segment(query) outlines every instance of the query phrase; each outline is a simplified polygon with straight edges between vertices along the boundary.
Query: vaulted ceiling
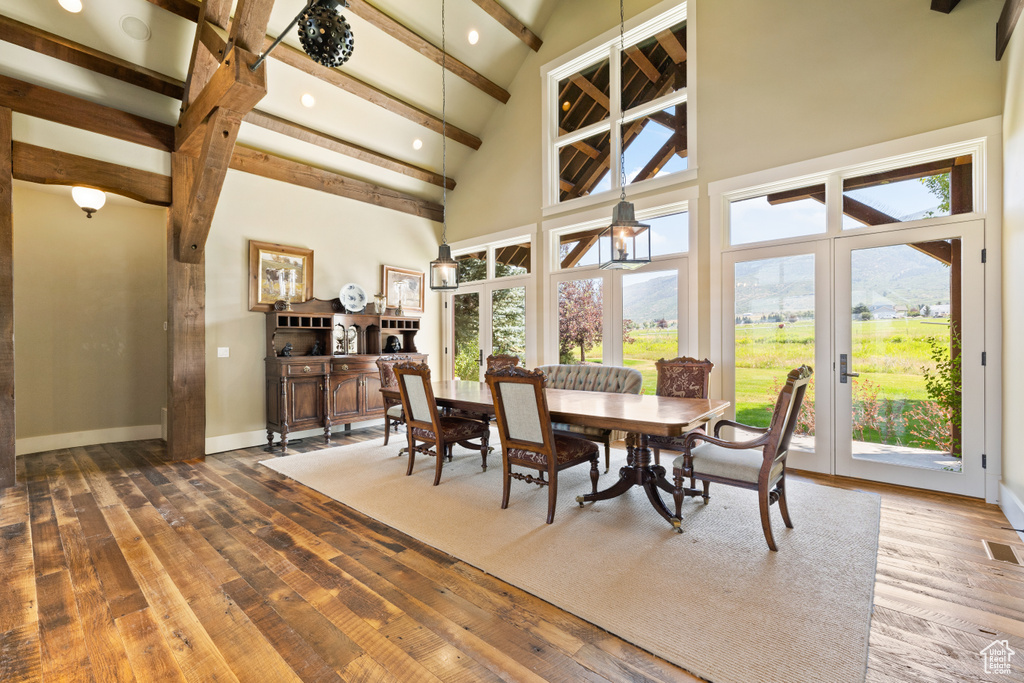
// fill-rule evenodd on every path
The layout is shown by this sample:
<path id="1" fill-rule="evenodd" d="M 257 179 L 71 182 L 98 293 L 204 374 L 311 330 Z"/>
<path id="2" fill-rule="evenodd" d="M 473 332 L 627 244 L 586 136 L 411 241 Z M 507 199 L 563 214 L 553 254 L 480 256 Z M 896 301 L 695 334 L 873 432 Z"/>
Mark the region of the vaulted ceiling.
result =
<path id="1" fill-rule="evenodd" d="M 363 181 L 403 196 L 436 202 L 441 198 L 441 0 L 350 0 L 350 7 L 340 10 L 352 26 L 356 44 L 352 59 L 337 69 L 322 68 L 300 51 L 297 32 L 292 29 L 267 62 L 267 94 L 242 122 L 236 141 L 251 165 L 262 161 L 261 151 Z M 188 74 L 200 2 L 189 0 L 82 0 L 83 12 L 70 14 L 54 0 L 5 0 L 0 7 L 0 74 L 171 125 L 178 123 L 182 85 Z M 532 48 L 539 48 L 541 30 L 558 0 L 446 0 L 448 187 L 452 188 L 464 162 L 481 143 L 480 135 L 490 117 L 508 98 L 507 88 Z M 15 126 L 15 139 L 165 174 L 171 169 L 169 156 L 90 134 L 73 133 L 64 126 L 34 117 L 18 116 Z M 81 55 L 96 50 L 101 60 L 119 59 L 152 72 L 120 79 L 97 73 Z M 275 0 L 267 31 L 268 39 L 278 36 L 305 5 L 305 0 Z M 207 37 L 211 46 L 228 36 L 224 31 L 210 31 Z M 479 43 L 471 46 L 467 37 L 471 29 L 479 32 Z M 315 106 L 307 108 L 300 101 L 304 94 L 313 95 Z M 150 35 L 145 40 L 130 36 L 132 27 Z"/>

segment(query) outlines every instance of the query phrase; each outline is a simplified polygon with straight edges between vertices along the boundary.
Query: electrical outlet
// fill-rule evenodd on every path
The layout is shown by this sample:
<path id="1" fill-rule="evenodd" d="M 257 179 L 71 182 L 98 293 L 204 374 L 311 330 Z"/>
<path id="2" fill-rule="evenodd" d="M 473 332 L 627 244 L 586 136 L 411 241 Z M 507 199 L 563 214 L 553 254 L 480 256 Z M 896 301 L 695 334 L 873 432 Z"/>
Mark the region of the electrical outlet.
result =
<path id="1" fill-rule="evenodd" d="M 217 356 L 220 358 L 225 358 L 229 357 L 229 347 L 218 347 L 217 352 Z"/>

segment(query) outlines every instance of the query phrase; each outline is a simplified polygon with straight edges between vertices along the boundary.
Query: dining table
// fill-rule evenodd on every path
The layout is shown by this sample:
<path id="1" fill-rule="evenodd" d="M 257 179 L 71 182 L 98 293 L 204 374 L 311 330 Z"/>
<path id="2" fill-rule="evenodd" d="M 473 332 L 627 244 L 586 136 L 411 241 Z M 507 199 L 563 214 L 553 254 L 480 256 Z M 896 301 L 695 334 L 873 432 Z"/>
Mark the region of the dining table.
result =
<path id="1" fill-rule="evenodd" d="M 635 486 L 641 487 L 656 511 L 677 529 L 682 521 L 675 517 L 662 499 L 659 490 L 672 494 L 675 487 L 667 480 L 665 467 L 653 462 L 648 442 L 648 436 L 678 437 L 721 416 L 730 405 L 729 401 L 717 399 L 700 399 L 547 388 L 545 392 L 551 419 L 554 422 L 622 431 L 626 433 L 627 464 L 619 469 L 619 479 L 607 489 L 576 497 L 580 504 L 610 499 L 625 494 Z M 439 407 L 483 415 L 494 415 L 495 409 L 489 386 L 484 382 L 443 380 L 431 382 L 435 400 Z M 389 398 L 400 399 L 398 387 L 383 387 L 380 392 Z M 686 495 L 698 494 L 691 489 L 685 489 Z"/>

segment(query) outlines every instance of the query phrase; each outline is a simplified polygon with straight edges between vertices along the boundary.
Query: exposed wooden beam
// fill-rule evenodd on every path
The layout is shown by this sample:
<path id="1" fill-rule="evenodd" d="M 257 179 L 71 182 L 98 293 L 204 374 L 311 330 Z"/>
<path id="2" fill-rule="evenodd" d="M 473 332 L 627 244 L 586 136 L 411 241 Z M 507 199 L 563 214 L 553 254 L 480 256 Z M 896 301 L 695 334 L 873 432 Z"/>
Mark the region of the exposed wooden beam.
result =
<path id="1" fill-rule="evenodd" d="M 202 257 L 197 264 L 186 263 L 177 258 L 177 247 L 197 164 L 196 160 L 183 154 L 173 152 L 171 159 L 174 182 L 172 207 L 168 212 L 167 233 L 167 350 L 168 372 L 167 399 L 167 459 L 174 461 L 202 458 L 205 454 L 206 419 L 205 348 L 205 263 Z"/>
<path id="2" fill-rule="evenodd" d="M 766 197 L 768 203 L 772 206 L 810 198 L 815 198 L 814 195 L 820 194 L 823 199 L 825 192 L 825 184 L 816 184 L 816 185 L 797 188 L 769 194 Z"/>
<path id="3" fill-rule="evenodd" d="M 961 157 L 939 160 L 881 172 L 844 180 L 844 190 L 850 190 L 882 184 L 916 179 L 949 172 L 955 165 L 971 164 L 971 157 L 967 155 Z"/>
<path id="4" fill-rule="evenodd" d="M 639 172 L 634 178 L 632 182 L 639 182 L 655 176 L 676 152 L 681 142 L 679 134 L 673 134 L 652 157 Z"/>
<path id="5" fill-rule="evenodd" d="M 221 190 L 224 182 L 241 122 L 237 114 L 223 108 L 217 108 L 206 127 L 202 148 L 198 158 L 199 163 L 179 234 L 179 260 L 190 263 L 198 263 L 200 259 L 194 254 L 203 250 L 209 233 Z"/>
<path id="6" fill-rule="evenodd" d="M 685 49 L 674 34 L 669 28 L 656 35 L 656 39 L 672 60 L 677 65 L 684 63 L 688 57 Z"/>
<path id="7" fill-rule="evenodd" d="M 125 166 L 92 159 L 21 142 L 13 142 L 13 173 L 15 179 L 49 185 L 83 185 L 125 196 L 140 202 L 161 206 L 169 206 L 171 202 L 171 177 L 164 175 L 140 170 Z"/>
<path id="8" fill-rule="evenodd" d="M 183 96 L 184 109 L 191 105 L 216 71 L 223 59 L 227 50 L 221 45 L 210 46 L 207 42 L 211 32 L 218 37 L 215 26 L 223 30 L 227 30 L 231 6 L 230 0 L 203 0 L 200 9 L 200 18 L 194 38 Z"/>
<path id="9" fill-rule="evenodd" d="M 606 110 L 610 110 L 610 101 L 608 96 L 598 88 L 587 78 L 580 73 L 576 73 L 570 77 L 570 81 L 577 85 L 580 89 Z"/>
<path id="10" fill-rule="evenodd" d="M 1004 5 L 997 23 L 996 30 L 996 57 L 997 61 L 1001 60 L 1016 25 L 1024 9 L 1024 0 L 1005 0 Z"/>
<path id="11" fill-rule="evenodd" d="M 953 259 L 953 252 L 952 245 L 949 241 L 941 240 L 928 242 L 912 243 L 908 245 L 922 253 L 929 255 L 947 266 L 952 265 Z"/>
<path id="12" fill-rule="evenodd" d="M 661 76 L 660 72 L 641 50 L 636 45 L 625 48 L 626 55 L 652 83 L 657 82 Z"/>
<path id="13" fill-rule="evenodd" d="M 512 15 L 496 0 L 472 0 L 479 6 L 513 34 L 535 51 L 539 51 L 542 43 L 540 38 L 521 22 Z"/>
<path id="14" fill-rule="evenodd" d="M 503 103 L 507 103 L 510 96 L 508 92 L 451 55 L 446 55 L 436 46 L 376 7 L 363 0 L 349 0 L 349 11 L 358 16 L 440 65 L 444 64 L 449 72 L 463 79 L 483 92 Z"/>
<path id="15" fill-rule="evenodd" d="M 450 190 L 455 189 L 455 181 L 428 170 L 373 151 L 366 148 L 329 135 L 259 110 L 254 110 L 245 116 L 244 122 L 252 124 L 356 159 L 439 186 L 446 186 Z"/>
<path id="16" fill-rule="evenodd" d="M 950 214 L 956 214 L 969 213 L 973 211 L 973 163 L 962 164 L 958 163 L 951 168 L 950 183 Z"/>
<path id="17" fill-rule="evenodd" d="M 258 53 L 264 44 L 270 13 L 274 4 L 274 0 L 237 0 L 234 17 L 231 22 L 230 35 L 230 42 L 234 45 L 252 53 Z"/>
<path id="18" fill-rule="evenodd" d="M 960 0 L 931 0 L 931 10 L 937 11 L 948 14 L 956 7 Z"/>
<path id="19" fill-rule="evenodd" d="M 233 169 L 292 184 L 364 202 L 441 222 L 443 218 L 443 207 L 439 204 L 327 170 L 287 159 L 237 144 L 229 167 Z"/>
<path id="20" fill-rule="evenodd" d="M 39 86 L 5 76 L 0 75 L 0 106 L 7 107 L 16 112 L 48 120 L 164 151 L 173 150 L 174 130 L 171 126 Z"/>
<path id="21" fill-rule="evenodd" d="M 190 21 L 197 22 L 199 15 L 199 4 L 190 0 L 148 0 L 148 2 Z"/>
<path id="22" fill-rule="evenodd" d="M 0 40 L 8 42 L 39 53 L 169 97 L 181 99 L 184 85 L 175 79 L 46 31 L 4 16 L 0 16 Z"/>
<path id="23" fill-rule="evenodd" d="M 898 218 L 894 217 L 845 195 L 843 197 L 843 213 L 848 216 L 869 226 L 890 224 L 900 222 Z M 811 198 L 815 199 L 824 204 L 825 202 L 825 196 L 822 192 L 820 195 L 813 195 Z"/>
<path id="24" fill-rule="evenodd" d="M 444 128 L 441 119 L 401 99 L 337 69 L 322 66 L 309 58 L 303 51 L 282 43 L 269 57 L 306 73 L 439 134 L 444 131 L 448 138 L 476 150 L 481 146 L 480 138 L 450 123 Z M 169 2 L 162 0 L 147 0 L 152 3 L 195 22 L 199 15 L 199 6 L 188 0 Z M 202 27 L 201 40 L 216 55 L 217 50 L 224 50 L 227 44 L 226 40 L 210 27 Z M 265 36 L 264 49 L 272 43 L 275 37 Z M 185 11 L 176 11 L 169 6 L 192 9 Z"/>
<path id="25" fill-rule="evenodd" d="M 0 490 L 16 484 L 15 389 L 13 266 L 13 165 L 12 109 L 0 106 Z"/>
<path id="26" fill-rule="evenodd" d="M 569 243 L 573 241 L 577 241 L 576 246 L 562 259 L 560 267 L 564 269 L 574 267 L 597 241 L 604 228 L 603 227 L 572 235 L 570 239 L 562 242 L 562 244 Z"/>

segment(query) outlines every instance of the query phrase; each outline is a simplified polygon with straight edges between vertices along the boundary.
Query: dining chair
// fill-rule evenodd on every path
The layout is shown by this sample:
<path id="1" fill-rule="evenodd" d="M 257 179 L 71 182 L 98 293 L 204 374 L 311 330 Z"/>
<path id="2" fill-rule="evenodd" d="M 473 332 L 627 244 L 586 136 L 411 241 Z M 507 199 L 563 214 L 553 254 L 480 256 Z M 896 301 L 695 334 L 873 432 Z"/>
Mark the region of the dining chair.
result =
<path id="1" fill-rule="evenodd" d="M 558 473 L 564 469 L 589 462 L 592 493 L 596 493 L 599 477 L 597 444 L 586 439 L 554 433 L 544 389 L 546 375 L 541 371 L 511 366 L 489 370 L 485 376 L 495 407 L 498 430 L 502 446 L 503 470 L 503 488 L 502 509 L 508 508 L 512 478 L 548 487 L 548 507 L 546 523 L 553 523 L 557 497 Z M 538 471 L 537 475 L 512 471 L 512 465 Z"/>
<path id="2" fill-rule="evenodd" d="M 486 367 L 488 371 L 495 369 L 520 365 L 520 359 L 517 355 L 503 354 L 490 354 L 486 359 Z"/>
<path id="3" fill-rule="evenodd" d="M 714 363 L 707 359 L 701 361 L 691 357 L 679 357 L 669 360 L 661 359 L 656 362 L 657 378 L 656 396 L 691 398 L 708 398 L 709 388 L 709 379 Z M 682 452 L 683 435 L 679 437 L 667 437 L 651 435 L 649 439 L 649 446 L 653 453 L 655 464 L 660 464 L 660 450 Z M 706 431 L 702 425 L 699 430 Z"/>
<path id="4" fill-rule="evenodd" d="M 787 453 L 807 387 L 813 372 L 809 366 L 804 365 L 790 371 L 778 398 L 768 428 L 753 427 L 729 420 L 718 420 L 713 436 L 693 430 L 684 437 L 682 455 L 675 459 L 673 468 L 674 482 L 673 492 L 676 518 L 681 519 L 682 502 L 686 495 L 697 496 L 698 492 L 694 488 L 684 489 L 683 482 L 685 478 L 702 480 L 704 505 L 708 505 L 710 484 L 714 482 L 758 491 L 762 531 L 771 551 L 777 550 L 772 531 L 769 513 L 771 505 L 777 502 L 786 528 L 793 528 L 787 505 L 785 483 Z M 720 439 L 720 431 L 725 425 L 756 435 L 752 439 L 741 441 Z"/>
<path id="5" fill-rule="evenodd" d="M 398 382 L 394 370 L 394 365 L 409 360 L 409 356 L 391 355 L 378 357 L 376 364 L 378 368 L 382 388 L 398 388 Z M 405 423 L 401 400 L 384 397 L 385 413 L 385 430 L 384 445 L 387 445 L 392 427 L 397 431 L 399 425 Z"/>
<path id="6" fill-rule="evenodd" d="M 439 415 L 431 384 L 429 367 L 425 363 L 405 362 L 394 366 L 407 427 L 409 458 L 407 476 L 412 474 L 416 454 L 421 453 L 435 457 L 435 475 L 433 485 L 439 485 L 444 459 L 451 460 L 453 447 L 457 443 L 468 448 L 479 448 L 482 456 L 482 470 L 487 471 L 489 425 L 478 421 Z M 471 443 L 472 439 L 481 439 L 479 444 Z"/>

